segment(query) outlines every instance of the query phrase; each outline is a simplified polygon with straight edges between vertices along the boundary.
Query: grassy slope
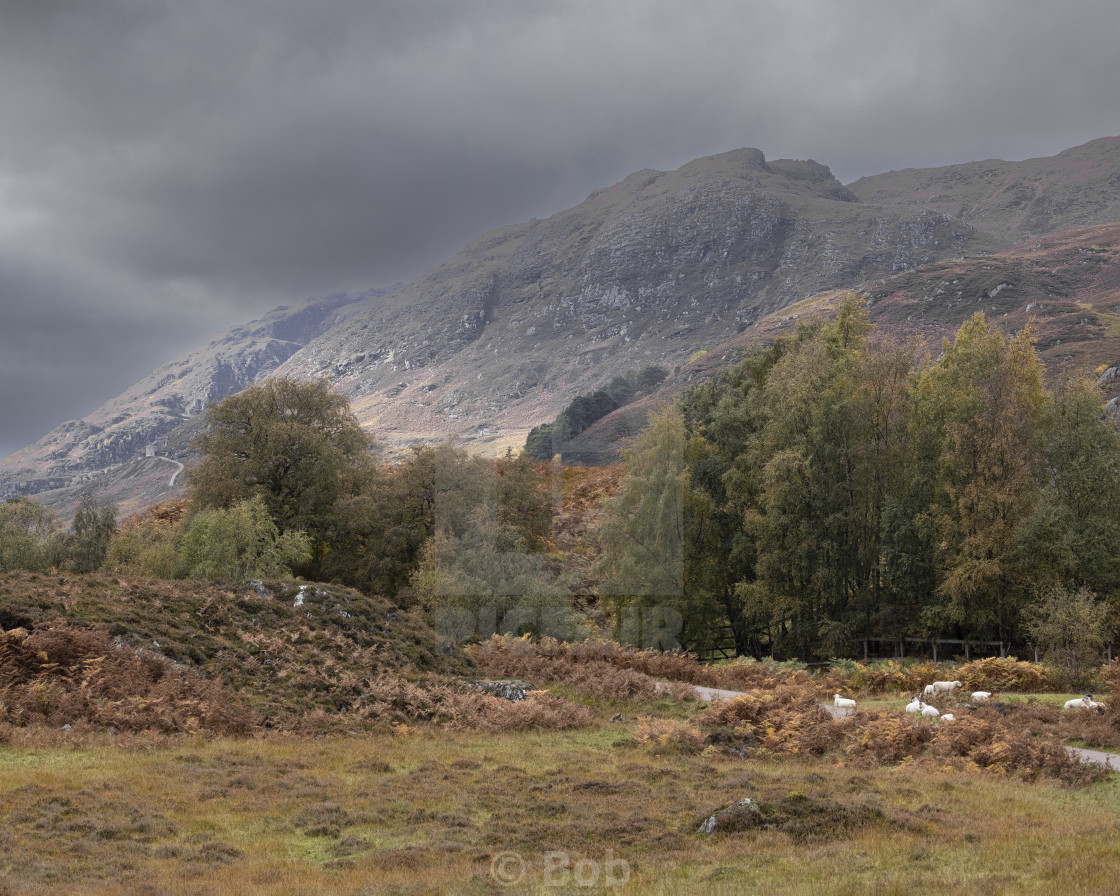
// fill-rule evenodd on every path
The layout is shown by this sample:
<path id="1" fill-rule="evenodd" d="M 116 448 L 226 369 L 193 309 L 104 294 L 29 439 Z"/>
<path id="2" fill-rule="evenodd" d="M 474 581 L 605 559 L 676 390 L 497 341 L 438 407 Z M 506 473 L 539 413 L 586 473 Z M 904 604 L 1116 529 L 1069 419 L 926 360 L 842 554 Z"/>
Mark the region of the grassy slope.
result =
<path id="1" fill-rule="evenodd" d="M 318 709 L 331 712 L 343 710 L 363 692 L 366 680 L 383 668 L 418 676 L 430 673 L 463 673 L 471 664 L 460 652 L 452 652 L 421 619 L 384 599 L 367 597 L 349 589 L 324 585 L 309 586 L 301 593 L 299 584 L 275 582 L 240 589 L 217 584 L 109 576 L 12 573 L 0 575 L 0 623 L 6 630 L 21 626 L 34 634 L 53 628 L 102 630 L 122 646 L 155 654 L 221 682 L 234 691 L 247 710 L 282 726 Z"/>

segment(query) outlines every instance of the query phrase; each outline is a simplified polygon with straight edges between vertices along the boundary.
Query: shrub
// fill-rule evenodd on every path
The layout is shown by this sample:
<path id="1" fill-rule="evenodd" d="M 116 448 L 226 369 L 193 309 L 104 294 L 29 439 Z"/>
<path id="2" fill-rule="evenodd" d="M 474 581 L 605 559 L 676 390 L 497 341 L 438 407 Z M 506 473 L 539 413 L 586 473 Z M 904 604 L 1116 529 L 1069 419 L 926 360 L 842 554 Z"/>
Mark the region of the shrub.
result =
<path id="1" fill-rule="evenodd" d="M 393 673 L 386 672 L 367 682 L 365 693 L 351 708 L 351 717 L 396 728 L 424 723 L 442 725 L 452 728 L 507 730 L 557 730 L 588 725 L 595 716 L 591 710 L 545 692 L 530 691 L 525 700 L 511 701 L 474 691 L 466 691 L 448 681 L 432 680 L 422 684 L 409 681 Z"/>
<path id="2" fill-rule="evenodd" d="M 290 575 L 290 567 L 308 561 L 311 556 L 310 540 L 303 532 L 291 531 L 280 534 L 260 496 L 237 504 L 228 510 L 218 509 L 202 511 L 192 518 L 183 538 L 178 561 L 180 569 L 186 578 L 244 580 L 252 578 L 269 578 Z"/>
<path id="3" fill-rule="evenodd" d="M 732 746 L 742 748 L 757 745 L 777 754 L 824 753 L 834 740 L 837 724 L 820 707 L 815 692 L 801 684 L 785 684 L 770 690 L 760 691 L 715 704 L 700 714 L 697 720 L 702 727 L 712 730 L 716 741 L 730 739 Z"/>
<path id="4" fill-rule="evenodd" d="M 955 670 L 955 678 L 961 681 L 964 688 L 971 691 L 979 689 L 1030 692 L 1042 692 L 1052 689 L 1052 684 L 1047 669 L 1039 664 L 1021 661 L 1013 657 L 990 657 L 966 663 Z"/>
<path id="5" fill-rule="evenodd" d="M 697 753 L 703 748 L 703 737 L 699 728 L 692 722 L 668 719 L 641 717 L 633 738 L 637 743 L 650 748 L 654 753 L 679 755 Z"/>
<path id="6" fill-rule="evenodd" d="M 120 730 L 174 732 L 203 731 L 230 734 L 246 734 L 256 723 L 255 717 L 218 684 L 176 667 L 163 656 L 113 645 L 104 631 L 76 629 L 65 625 L 29 633 L 19 628 L 0 635 L 0 718 L 18 727 L 31 724 L 112 726 Z"/>

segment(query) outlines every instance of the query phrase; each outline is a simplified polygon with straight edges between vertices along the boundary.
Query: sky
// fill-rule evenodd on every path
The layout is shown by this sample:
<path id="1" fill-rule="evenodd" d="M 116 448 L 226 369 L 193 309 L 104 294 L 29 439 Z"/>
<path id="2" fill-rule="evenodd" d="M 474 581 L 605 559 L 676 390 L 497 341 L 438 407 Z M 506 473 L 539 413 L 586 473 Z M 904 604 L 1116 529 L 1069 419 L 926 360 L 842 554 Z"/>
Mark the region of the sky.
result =
<path id="1" fill-rule="evenodd" d="M 816 159 L 844 182 L 893 169 L 1044 156 L 1120 131 L 1120 5 L 1111 0 L 614 0 L 0 0 L 0 458 L 29 444 L 62 422 L 88 414 L 159 366 L 227 328 L 312 296 L 384 286 L 418 277 L 491 228 L 549 216 L 644 167 L 668 171 L 698 157 L 750 145 L 775 158 Z"/>

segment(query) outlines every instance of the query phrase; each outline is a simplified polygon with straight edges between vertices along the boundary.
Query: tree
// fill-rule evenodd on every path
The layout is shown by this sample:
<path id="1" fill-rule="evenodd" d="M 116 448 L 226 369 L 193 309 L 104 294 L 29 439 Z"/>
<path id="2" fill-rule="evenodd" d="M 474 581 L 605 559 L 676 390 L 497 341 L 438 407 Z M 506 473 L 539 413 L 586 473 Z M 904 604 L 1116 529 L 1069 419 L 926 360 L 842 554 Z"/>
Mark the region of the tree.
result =
<path id="1" fill-rule="evenodd" d="M 337 518 L 336 503 L 356 491 L 359 479 L 369 473 L 368 440 L 349 408 L 347 398 L 332 392 L 326 380 L 303 382 L 279 378 L 255 385 L 208 408 L 209 431 L 197 441 L 203 457 L 200 463 L 188 471 L 192 500 L 197 509 L 231 508 L 236 504 L 259 497 L 281 532 L 303 530 L 322 546 Z"/>
<path id="2" fill-rule="evenodd" d="M 1027 598 L 1029 575 L 1019 564 L 1019 531 L 1030 514 L 1043 475 L 1038 440 L 1048 395 L 1042 384 L 1042 369 L 1028 327 L 1009 339 L 991 327 L 980 312 L 960 327 L 952 344 L 946 340 L 942 357 L 919 378 L 916 401 L 921 418 L 921 442 L 937 447 L 932 474 L 935 479 L 932 513 L 938 532 L 939 602 L 928 606 L 925 616 L 934 630 L 954 625 L 967 634 L 1010 640 L 1016 628 L 1018 612 Z"/>
<path id="3" fill-rule="evenodd" d="M 686 433 L 679 408 L 668 406 L 651 415 L 647 429 L 640 435 L 626 455 L 627 468 L 618 495 L 609 502 L 600 535 L 603 546 L 603 570 L 606 575 L 605 588 L 615 595 L 646 596 L 655 599 L 681 597 L 684 589 L 684 562 L 683 503 L 686 474 L 684 456 Z"/>
<path id="4" fill-rule="evenodd" d="M 603 548 L 598 569 L 604 578 L 602 590 L 619 612 L 620 623 L 635 630 L 624 637 L 650 647 L 662 635 L 650 625 L 650 619 L 674 620 L 660 646 L 676 646 L 677 638 L 694 647 L 707 646 L 713 626 L 728 619 L 712 592 L 693 578 L 691 541 L 701 531 L 696 527 L 710 509 L 702 494 L 694 504 L 690 492 L 686 451 L 689 441 L 681 408 L 672 404 L 650 414 L 648 425 L 626 453 L 626 470 L 618 494 L 606 504 L 598 535 Z M 683 632 L 675 623 L 683 622 Z"/>
<path id="5" fill-rule="evenodd" d="M 0 505 L 0 572 L 17 569 L 32 570 L 43 570 L 55 564 L 58 559 L 53 556 L 52 547 L 56 545 L 57 525 L 54 512 L 27 498 L 10 498 Z"/>
<path id="6" fill-rule="evenodd" d="M 1106 416 L 1100 390 L 1092 379 L 1080 378 L 1062 384 L 1048 407 L 1041 434 L 1044 479 L 1036 504 L 1020 535 L 1020 562 L 1031 567 L 1033 580 L 1044 583 L 1083 586 L 1101 595 L 1120 593 L 1120 432 L 1115 421 Z"/>
<path id="7" fill-rule="evenodd" d="M 307 561 L 311 554 L 310 539 L 299 530 L 280 533 L 261 497 L 257 496 L 226 509 L 221 508 L 205 510 L 194 515 L 188 526 L 179 552 L 178 571 L 182 577 L 196 579 L 223 579 L 237 580 L 291 575 L 291 567 Z"/>
<path id="8" fill-rule="evenodd" d="M 550 494 L 544 490 L 544 480 L 527 456 L 510 454 L 495 463 L 447 446 L 430 451 L 431 536 L 425 541 L 411 585 L 422 606 L 436 615 L 441 628 L 451 610 L 468 612 L 465 634 L 505 631 L 525 626 L 539 633 L 541 629 L 540 610 L 570 609 L 570 590 L 542 551 L 550 530 Z"/>
<path id="9" fill-rule="evenodd" d="M 67 567 L 79 574 L 98 570 L 105 559 L 116 525 L 116 509 L 114 505 L 99 503 L 87 494 L 81 500 L 76 510 L 71 529 L 64 541 Z"/>
<path id="10" fill-rule="evenodd" d="M 1069 677 L 1070 686 L 1079 688 L 1085 686 L 1091 670 L 1101 662 L 1101 655 L 1110 638 L 1108 606 L 1082 587 L 1074 593 L 1059 584 L 1040 590 L 1034 602 L 1024 611 L 1026 633 L 1044 653 L 1046 660 L 1064 671 Z"/>
<path id="11" fill-rule="evenodd" d="M 525 450 L 515 455 L 508 449 L 506 455 L 497 461 L 495 469 L 496 481 L 497 522 L 516 530 L 529 552 L 538 552 L 543 550 L 551 533 L 552 517 L 552 497 L 549 480 L 551 470 L 545 475 L 541 468 L 537 467 Z"/>
<path id="12" fill-rule="evenodd" d="M 118 527 L 110 543 L 103 568 L 123 574 L 147 576 L 169 579 L 174 577 L 180 545 L 188 521 L 186 515 L 189 505 L 188 499 L 180 497 L 150 507 L 125 519 Z"/>

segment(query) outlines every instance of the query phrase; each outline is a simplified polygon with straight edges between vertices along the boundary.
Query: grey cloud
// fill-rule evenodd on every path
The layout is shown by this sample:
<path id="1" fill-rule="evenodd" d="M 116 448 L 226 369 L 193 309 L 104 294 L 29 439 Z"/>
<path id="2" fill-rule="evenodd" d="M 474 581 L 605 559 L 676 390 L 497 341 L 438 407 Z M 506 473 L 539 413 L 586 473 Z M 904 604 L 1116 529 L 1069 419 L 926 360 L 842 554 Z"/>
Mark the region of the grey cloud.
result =
<path id="1" fill-rule="evenodd" d="M 0 9 L 0 79 L 15 87 L 0 93 L 0 257 L 20 260 L 20 276 L 0 274 L 0 342 L 7 393 L 35 394 L 47 377 L 20 349 L 21 327 L 44 326 L 61 347 L 80 339 L 117 360 L 111 374 L 78 376 L 63 417 L 87 412 L 159 363 L 224 326 L 313 294 L 383 285 L 418 275 L 491 227 L 549 215 L 640 168 L 671 168 L 702 155 L 753 145 L 771 157 L 816 158 L 844 180 L 893 168 L 1044 155 L 1115 131 L 1120 115 L 1114 36 L 1120 17 L 1111 1 L 1077 0 L 1059 7 L 1008 0 L 914 4 L 890 0 L 734 2 L 730 0 L 558 0 L 420 0 L 413 2 L 266 0 L 98 0 L 18 0 Z M 17 398 L 4 394 L 5 441 L 15 448 L 40 435 L 49 411 L 32 424 Z M 122 352 L 120 338 L 143 327 L 164 357 Z M 100 328 L 75 328 L 73 308 L 96 308 Z M 32 325 L 12 312 L 33 300 L 39 315 Z"/>

